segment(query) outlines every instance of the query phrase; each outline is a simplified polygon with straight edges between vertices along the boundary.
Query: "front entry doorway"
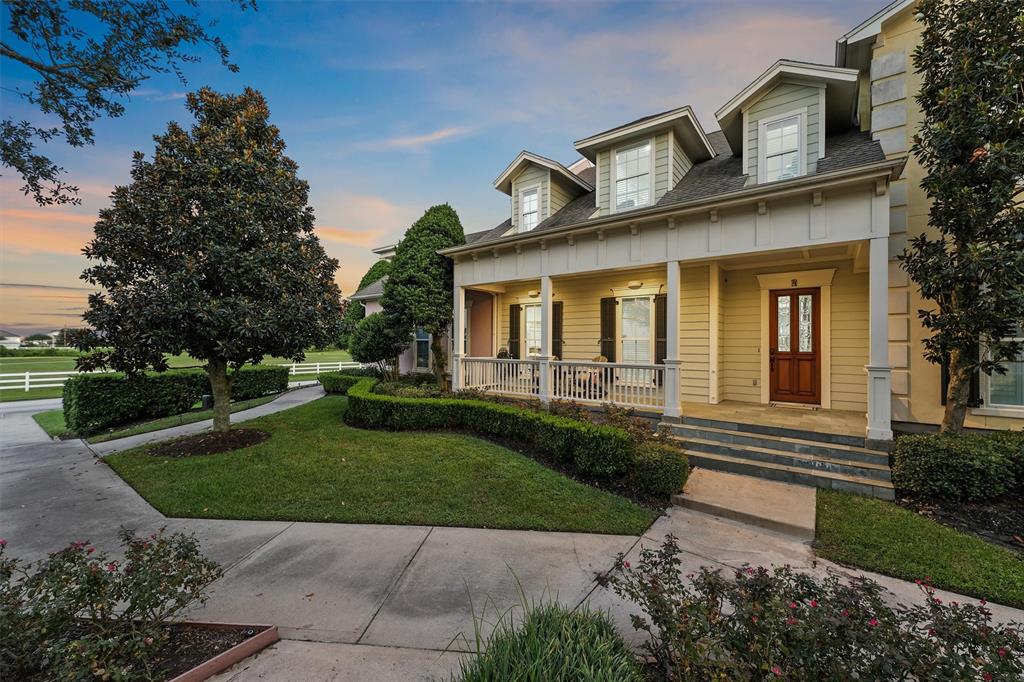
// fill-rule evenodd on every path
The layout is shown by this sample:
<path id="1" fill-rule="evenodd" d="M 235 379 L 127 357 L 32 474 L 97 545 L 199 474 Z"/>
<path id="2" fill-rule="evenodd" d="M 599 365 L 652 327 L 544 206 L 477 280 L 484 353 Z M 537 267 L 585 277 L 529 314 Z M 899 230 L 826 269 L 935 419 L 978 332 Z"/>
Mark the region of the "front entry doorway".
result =
<path id="1" fill-rule="evenodd" d="M 799 289 L 771 290 L 769 295 L 770 327 L 769 354 L 770 400 L 780 402 L 821 404 L 820 288 Z"/>

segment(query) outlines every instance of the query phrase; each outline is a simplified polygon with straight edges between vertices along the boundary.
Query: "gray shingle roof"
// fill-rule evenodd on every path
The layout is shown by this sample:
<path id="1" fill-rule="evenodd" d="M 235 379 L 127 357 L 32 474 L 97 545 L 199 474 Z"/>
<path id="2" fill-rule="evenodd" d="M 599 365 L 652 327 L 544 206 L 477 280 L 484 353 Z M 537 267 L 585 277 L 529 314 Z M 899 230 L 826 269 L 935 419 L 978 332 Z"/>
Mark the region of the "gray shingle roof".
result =
<path id="1" fill-rule="evenodd" d="M 590 185 L 595 187 L 596 179 L 596 167 L 592 166 L 587 168 L 580 171 L 577 175 L 579 177 Z"/>
<path id="2" fill-rule="evenodd" d="M 694 165 L 675 186 L 658 201 L 657 206 L 661 207 L 707 198 L 740 190 L 746 186 L 747 176 L 742 173 L 742 159 L 731 152 L 724 134 L 719 130 L 706 135 L 717 154 L 714 158 Z M 826 139 L 826 155 L 818 161 L 814 175 L 844 170 L 885 160 L 884 154 L 879 143 L 871 139 L 869 134 L 853 129 L 846 132 L 830 135 Z M 569 203 L 556 213 L 540 223 L 533 231 L 540 232 L 587 222 L 596 210 L 596 191 L 583 194 Z M 483 243 L 503 236 L 511 227 L 511 221 L 507 220 L 491 230 L 473 234 L 481 236 L 471 241 L 467 235 L 467 243 Z"/>
<path id="3" fill-rule="evenodd" d="M 372 283 L 354 293 L 350 298 L 354 299 L 369 298 L 376 298 L 382 296 L 384 285 L 387 279 L 387 275 Z"/>

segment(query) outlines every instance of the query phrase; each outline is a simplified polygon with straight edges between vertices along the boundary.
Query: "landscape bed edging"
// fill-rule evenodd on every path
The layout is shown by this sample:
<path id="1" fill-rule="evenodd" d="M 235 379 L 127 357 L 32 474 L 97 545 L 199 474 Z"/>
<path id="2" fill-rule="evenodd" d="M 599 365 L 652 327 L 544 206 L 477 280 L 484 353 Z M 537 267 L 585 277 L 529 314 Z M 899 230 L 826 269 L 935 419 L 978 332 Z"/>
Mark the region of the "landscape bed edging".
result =
<path id="1" fill-rule="evenodd" d="M 168 682 L 200 682 L 204 681 L 280 640 L 280 636 L 276 625 L 259 625 L 228 623 L 184 621 L 177 624 L 191 627 L 213 629 L 246 628 L 258 629 L 263 628 L 260 632 L 189 670 L 169 680 Z"/>

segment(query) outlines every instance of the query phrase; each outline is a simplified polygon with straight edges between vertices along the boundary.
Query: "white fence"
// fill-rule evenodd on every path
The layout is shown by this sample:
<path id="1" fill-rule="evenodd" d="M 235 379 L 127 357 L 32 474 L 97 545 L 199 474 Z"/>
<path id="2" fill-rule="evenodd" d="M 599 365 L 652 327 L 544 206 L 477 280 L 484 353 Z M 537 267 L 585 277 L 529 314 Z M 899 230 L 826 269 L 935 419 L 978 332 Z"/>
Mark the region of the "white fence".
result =
<path id="1" fill-rule="evenodd" d="M 35 389 L 61 387 L 68 378 L 80 373 L 71 369 L 71 371 L 31 371 L 12 373 L 0 373 L 0 390 L 18 390 L 29 391 Z"/>
<path id="2" fill-rule="evenodd" d="M 359 368 L 363 366 L 357 362 L 318 362 L 314 363 L 296 363 L 289 365 L 278 365 L 289 368 L 289 375 L 293 376 L 298 375 L 315 375 L 322 372 L 339 371 L 347 369 Z"/>

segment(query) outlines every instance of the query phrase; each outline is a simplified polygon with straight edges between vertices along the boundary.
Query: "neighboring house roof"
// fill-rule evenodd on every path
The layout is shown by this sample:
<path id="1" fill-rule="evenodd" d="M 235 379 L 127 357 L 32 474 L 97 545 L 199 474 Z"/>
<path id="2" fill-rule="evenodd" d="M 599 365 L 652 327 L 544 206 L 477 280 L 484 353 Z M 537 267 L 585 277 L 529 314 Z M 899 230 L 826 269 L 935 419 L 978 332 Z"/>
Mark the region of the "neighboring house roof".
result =
<path id="1" fill-rule="evenodd" d="M 11 332 L 4 330 L 0 330 L 0 337 L 7 338 L 20 338 L 20 336 Z"/>
<path id="2" fill-rule="evenodd" d="M 383 292 L 384 285 L 388 278 L 385 276 L 355 292 L 350 298 L 350 300 L 370 300 L 379 298 Z"/>
<path id="3" fill-rule="evenodd" d="M 694 165 L 677 184 L 657 202 L 655 209 L 731 193 L 745 188 L 748 176 L 742 173 L 742 158 L 733 155 L 723 133 L 717 130 L 706 136 L 717 153 L 714 158 Z M 815 171 L 799 179 L 845 170 L 884 161 L 885 156 L 879 143 L 871 138 L 870 134 L 853 129 L 826 137 L 826 153 L 824 158 L 818 160 Z M 542 222 L 529 234 L 585 224 L 591 220 L 596 210 L 595 191 L 582 195 Z M 467 235 L 467 244 L 482 244 L 502 238 L 512 226 L 508 219 L 494 228 L 473 234 L 473 241 Z M 765 189 L 792 181 L 784 180 L 776 183 L 764 183 L 757 186 Z M 630 210 L 614 214 L 620 217 L 629 216 Z M 634 210 L 643 211 L 653 208 L 649 206 Z"/>
<path id="4" fill-rule="evenodd" d="M 548 168 L 585 191 L 593 190 L 594 186 L 587 182 L 560 163 L 543 156 L 523 150 L 493 183 L 495 188 L 507 194 L 511 194 L 512 180 L 523 166 L 529 163 L 533 163 Z"/>

